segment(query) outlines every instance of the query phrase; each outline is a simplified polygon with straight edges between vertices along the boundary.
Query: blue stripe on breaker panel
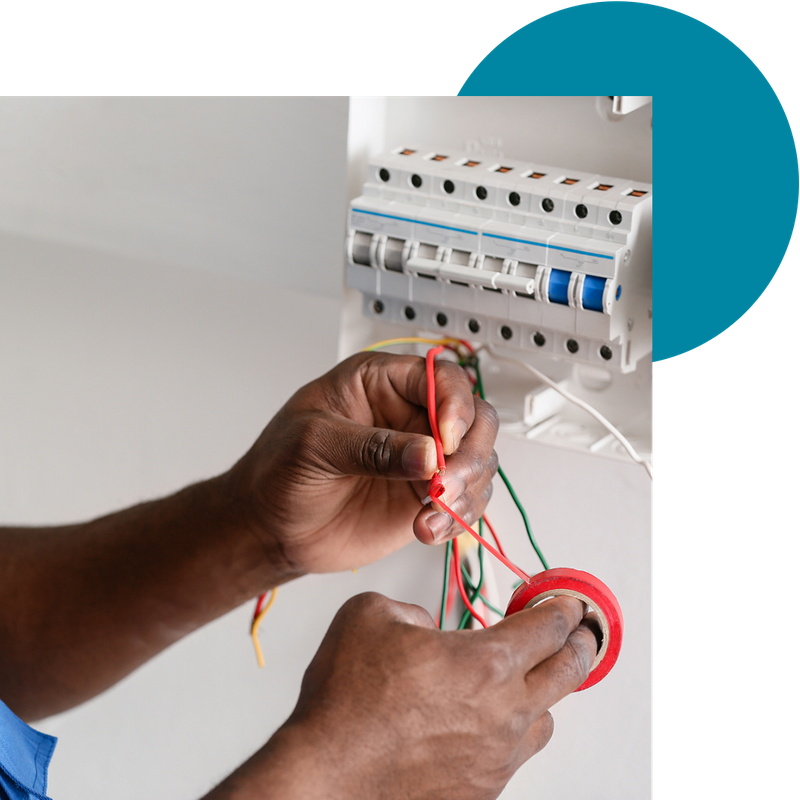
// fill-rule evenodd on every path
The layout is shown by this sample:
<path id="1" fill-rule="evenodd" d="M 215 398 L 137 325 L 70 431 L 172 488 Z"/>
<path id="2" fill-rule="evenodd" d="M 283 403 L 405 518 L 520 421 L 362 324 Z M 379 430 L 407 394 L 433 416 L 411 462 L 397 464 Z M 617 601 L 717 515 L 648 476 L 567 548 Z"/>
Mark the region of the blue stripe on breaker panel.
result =
<path id="1" fill-rule="evenodd" d="M 511 237 L 483 232 L 481 236 L 502 240 L 531 245 L 566 252 L 606 259 L 613 260 L 615 256 L 586 251 Z M 370 211 L 364 209 L 352 208 L 353 212 L 418 224 L 477 236 L 478 232 L 446 225 L 394 215 Z"/>
<path id="2" fill-rule="evenodd" d="M 548 244 L 488 233 L 484 232 L 481 236 L 492 238 L 532 245 L 555 250 L 613 260 L 614 256 L 585 251 Z"/>
<path id="3" fill-rule="evenodd" d="M 445 225 L 427 222 L 399 216 L 363 210 L 364 209 L 352 208 L 353 212 L 361 213 L 375 216 L 409 222 L 453 231 L 477 236 L 477 232 Z"/>

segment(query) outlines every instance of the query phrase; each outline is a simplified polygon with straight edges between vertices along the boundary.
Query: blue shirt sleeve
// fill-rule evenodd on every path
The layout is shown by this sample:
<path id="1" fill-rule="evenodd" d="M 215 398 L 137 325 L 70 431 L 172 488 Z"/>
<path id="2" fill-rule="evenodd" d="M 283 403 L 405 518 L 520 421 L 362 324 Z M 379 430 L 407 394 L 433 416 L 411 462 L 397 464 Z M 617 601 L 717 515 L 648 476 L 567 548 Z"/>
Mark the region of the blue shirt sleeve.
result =
<path id="1" fill-rule="evenodd" d="M 48 769 L 56 743 L 56 738 L 36 731 L 21 720 L 0 700 L 0 800 L 51 800 L 46 796 Z"/>

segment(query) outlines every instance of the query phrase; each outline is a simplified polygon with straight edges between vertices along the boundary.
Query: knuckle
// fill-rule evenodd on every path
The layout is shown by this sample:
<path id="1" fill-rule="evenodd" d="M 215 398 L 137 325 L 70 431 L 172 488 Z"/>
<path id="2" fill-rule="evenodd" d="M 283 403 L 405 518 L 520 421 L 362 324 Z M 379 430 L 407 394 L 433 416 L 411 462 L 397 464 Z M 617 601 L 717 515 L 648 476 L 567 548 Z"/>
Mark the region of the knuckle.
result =
<path id="1" fill-rule="evenodd" d="M 369 615 L 380 609 L 385 608 L 388 601 L 386 597 L 376 592 L 363 592 L 348 599 L 341 607 L 340 613 L 346 616 L 360 616 Z"/>
<path id="2" fill-rule="evenodd" d="M 575 630 L 579 617 L 577 620 L 572 610 L 573 603 L 580 601 L 567 597 L 554 597 L 545 601 L 547 604 L 546 608 L 550 611 L 550 623 L 553 627 L 560 642 L 566 642 L 571 633 Z"/>
<path id="3" fill-rule="evenodd" d="M 552 738 L 554 731 L 554 720 L 552 715 L 549 711 L 545 711 L 536 721 L 532 727 L 532 733 L 535 739 L 535 748 L 534 752 L 538 752 L 546 746 Z"/>
<path id="4" fill-rule="evenodd" d="M 435 361 L 435 371 L 441 374 L 442 379 L 452 381 L 469 387 L 469 381 L 465 372 L 458 364 L 448 360 L 443 359 Z"/>
<path id="5" fill-rule="evenodd" d="M 405 612 L 409 622 L 420 627 L 431 628 L 436 628 L 436 624 L 428 611 L 420 606 L 415 604 L 406 604 L 405 608 Z"/>
<path id="6" fill-rule="evenodd" d="M 489 425 L 494 430 L 495 436 L 499 428 L 499 416 L 495 408 L 489 403 L 481 398 L 476 398 L 476 413 L 478 413 L 485 418 Z"/>
<path id="7" fill-rule="evenodd" d="M 360 457 L 363 465 L 376 474 L 382 475 L 388 472 L 391 466 L 392 454 L 392 450 L 390 444 L 390 432 L 382 430 L 376 430 L 362 442 Z"/>
<path id="8" fill-rule="evenodd" d="M 331 375 L 339 375 L 344 374 L 349 378 L 360 369 L 371 362 L 376 363 L 382 354 L 371 352 L 358 352 L 345 359 L 335 366 L 330 372 Z"/>
<path id="9" fill-rule="evenodd" d="M 480 495 L 468 493 L 464 495 L 453 505 L 453 509 L 467 522 L 471 524 L 475 522 L 478 518 L 482 516 L 484 510 L 488 504 L 493 492 L 493 486 L 489 484 Z"/>
<path id="10" fill-rule="evenodd" d="M 485 461 L 478 454 L 474 454 L 465 460 L 462 473 L 466 480 L 467 484 L 477 483 L 482 476 L 485 470 Z"/>
<path id="11" fill-rule="evenodd" d="M 586 648 L 577 646 L 575 637 L 570 637 L 567 641 L 564 649 L 567 656 L 565 660 L 565 674 L 569 681 L 578 685 L 582 683 L 588 678 L 591 668 L 592 659 L 590 659 Z"/>
<path id="12" fill-rule="evenodd" d="M 324 422 L 321 412 L 308 412 L 295 415 L 292 426 L 291 438 L 295 455 L 295 460 L 302 461 L 314 461 L 319 454 L 321 443 L 324 439 Z"/>
<path id="13" fill-rule="evenodd" d="M 505 684 L 514 675 L 516 667 L 514 655 L 511 648 L 499 642 L 494 641 L 485 645 L 481 658 L 482 674 L 484 679 L 496 684 Z"/>
<path id="14" fill-rule="evenodd" d="M 479 511 L 468 494 L 464 494 L 451 506 L 457 515 L 463 519 L 467 524 L 472 525 L 477 520 L 480 515 Z M 454 520 L 451 519 L 445 530 L 449 532 L 454 526 Z M 460 534 L 462 532 L 459 525 L 455 525 L 455 532 Z"/>
<path id="15" fill-rule="evenodd" d="M 493 494 L 494 488 L 492 483 L 490 482 L 485 489 L 481 496 L 480 500 L 484 507 L 488 504 Z"/>

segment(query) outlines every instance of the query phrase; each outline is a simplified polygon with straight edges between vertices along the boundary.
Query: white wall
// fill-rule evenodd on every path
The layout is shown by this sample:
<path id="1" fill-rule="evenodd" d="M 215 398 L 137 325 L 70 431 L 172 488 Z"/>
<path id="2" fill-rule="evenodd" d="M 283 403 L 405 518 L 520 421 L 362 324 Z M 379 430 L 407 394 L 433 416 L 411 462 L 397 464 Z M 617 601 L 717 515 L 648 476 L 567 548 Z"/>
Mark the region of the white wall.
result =
<path id="1" fill-rule="evenodd" d="M 116 151 L 112 136 L 97 146 L 107 168 L 90 181 L 72 157 L 77 150 L 91 174 L 91 153 L 73 127 L 62 128 L 61 155 L 52 154 L 55 136 L 38 132 L 34 118 L 82 117 L 80 101 L 20 101 L 22 135 L 3 114 L 0 152 L 7 170 L 16 162 L 8 147 L 28 159 L 29 171 L 16 170 L 14 185 L 0 187 L 4 223 L 15 232 L 0 235 L 0 521 L 42 523 L 79 519 L 164 493 L 226 468 L 247 448 L 273 413 L 297 386 L 328 369 L 336 359 L 345 211 L 345 105 L 305 99 L 303 122 L 266 123 L 273 101 L 252 101 L 261 109 L 224 113 L 228 101 L 204 101 L 205 119 L 229 120 L 211 144 L 193 146 L 175 182 L 168 153 L 181 158 L 170 127 L 191 128 L 193 105 L 133 101 L 85 101 L 94 121 L 79 131 L 110 130 L 101 109 L 149 133 Z M 441 551 L 414 545 L 379 564 L 352 573 L 304 579 L 283 589 L 261 632 L 268 668 L 258 671 L 247 634 L 250 607 L 239 609 L 170 649 L 100 698 L 38 726 L 60 737 L 51 773 L 51 795 L 58 800 L 155 797 L 196 798 L 260 746 L 292 709 L 304 670 L 337 607 L 355 592 L 370 589 L 434 610 L 440 584 Z M 626 616 L 626 640 L 618 666 L 602 684 L 555 707 L 556 735 L 547 749 L 519 771 L 504 798 L 643 798 L 649 786 L 649 482 L 640 468 L 503 438 L 497 449 L 529 510 L 550 561 L 593 571 L 615 589 Z M 329 149 L 326 183 L 312 215 L 298 187 L 278 202 L 266 189 L 288 164 L 277 151 L 293 146 Z M 508 548 L 524 567 L 535 570 L 535 562 L 504 490 L 497 486 L 492 514 Z M 216 152 L 255 154 L 261 146 L 276 153 L 253 174 L 229 169 L 226 201 L 213 192 Z M 109 173 L 107 193 L 138 183 L 138 197 L 154 199 L 157 213 L 146 202 L 102 204 L 93 186 Z M 223 236 L 207 222 L 230 207 L 249 210 L 251 220 L 281 218 L 278 231 L 255 223 L 238 230 L 239 214 L 231 214 Z M 269 259 L 275 237 L 303 248 L 302 281 L 286 270 L 286 258 Z M 240 255 L 235 272 L 218 256 L 231 248 Z M 44 195 L 50 186 L 58 197 L 39 197 L 24 181 L 28 173 Z M 206 175 L 194 192 L 184 193 L 187 175 Z M 149 167 L 127 159 L 134 144 Z M 237 250 L 239 235 L 250 238 L 251 250 Z M 309 236 L 309 219 L 320 221 L 319 236 Z M 49 164 L 41 178 L 36 161 Z M 1 101 L 5 112 L 18 101 Z"/>
<path id="2" fill-rule="evenodd" d="M 160 266 L 66 246 L 4 235 L 0 236 L 0 516 L 5 522 L 54 522 L 81 519 L 159 495 L 225 469 L 247 449 L 269 418 L 298 386 L 328 369 L 335 359 L 335 336 L 339 306 L 335 300 L 180 268 Z M 247 632 L 251 608 L 240 609 L 175 646 L 98 699 L 37 727 L 60 737 L 51 772 L 51 796 L 59 800 L 98 798 L 197 798 L 259 746 L 290 711 L 305 667 L 334 609 L 316 609 L 297 601 L 298 587 L 286 587 L 262 636 L 269 669 L 258 672 Z"/>
<path id="3" fill-rule="evenodd" d="M 346 98 L 283 98 L 0 98 L 0 229 L 86 246 L 133 257 L 259 279 L 268 276 L 282 285 L 304 290 L 314 275 L 313 291 L 337 298 L 341 284 L 339 251 L 326 253 L 327 267 L 307 265 L 341 234 L 345 218 L 345 148 L 348 104 Z"/>

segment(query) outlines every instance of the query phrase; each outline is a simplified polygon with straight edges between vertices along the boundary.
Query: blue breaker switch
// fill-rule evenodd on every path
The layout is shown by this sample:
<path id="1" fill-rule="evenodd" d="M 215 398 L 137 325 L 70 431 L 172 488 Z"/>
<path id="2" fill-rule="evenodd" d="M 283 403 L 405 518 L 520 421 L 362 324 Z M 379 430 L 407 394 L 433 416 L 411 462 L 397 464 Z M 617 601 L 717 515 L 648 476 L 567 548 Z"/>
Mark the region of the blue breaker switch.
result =
<path id="1" fill-rule="evenodd" d="M 606 285 L 606 279 L 594 276 L 586 275 L 584 282 L 582 300 L 583 304 L 583 308 L 600 312 L 603 312 L 603 298 Z"/>
<path id="2" fill-rule="evenodd" d="M 569 305 L 568 290 L 571 274 L 570 272 L 553 268 L 551 271 L 548 289 L 548 297 L 550 302 Z"/>

